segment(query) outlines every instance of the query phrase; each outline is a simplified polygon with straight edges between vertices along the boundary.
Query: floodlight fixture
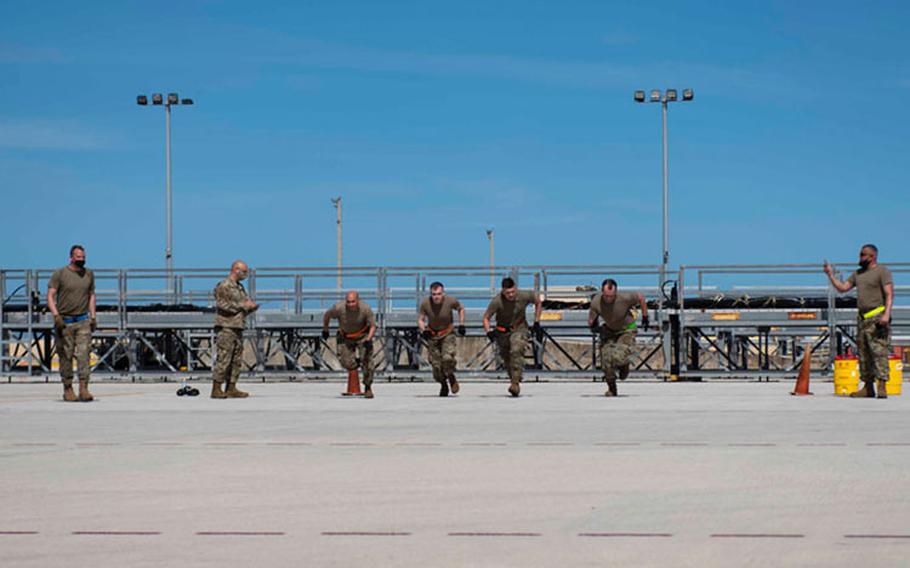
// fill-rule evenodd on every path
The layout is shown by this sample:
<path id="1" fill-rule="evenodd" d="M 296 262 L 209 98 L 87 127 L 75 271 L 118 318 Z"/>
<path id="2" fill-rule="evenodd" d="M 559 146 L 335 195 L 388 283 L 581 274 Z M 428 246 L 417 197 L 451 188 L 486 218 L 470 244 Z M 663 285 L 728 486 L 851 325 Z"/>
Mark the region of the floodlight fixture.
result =
<path id="1" fill-rule="evenodd" d="M 164 107 L 165 115 L 165 171 L 166 185 L 165 189 L 166 197 L 166 239 L 165 260 L 166 264 L 168 293 L 176 289 L 173 277 L 173 209 L 171 173 L 171 106 L 176 105 L 193 105 L 194 101 L 190 98 L 180 99 L 178 93 L 169 93 L 165 96 L 161 93 L 152 93 L 151 98 L 152 105 Z M 147 106 L 150 98 L 145 95 L 138 95 L 136 99 L 138 105 Z"/>
<path id="2" fill-rule="evenodd" d="M 667 89 L 663 92 L 659 89 L 653 89 L 648 92 L 648 102 L 655 103 L 661 103 L 662 125 L 662 160 L 663 194 L 663 240 L 663 250 L 660 274 L 661 287 L 666 281 L 669 262 L 669 192 L 668 169 L 668 147 L 667 116 L 670 103 L 680 101 L 693 101 L 695 92 L 690 88 L 682 89 L 681 98 L 677 89 Z M 645 97 L 646 92 L 642 90 L 635 90 L 633 99 L 638 103 L 646 102 Z"/>

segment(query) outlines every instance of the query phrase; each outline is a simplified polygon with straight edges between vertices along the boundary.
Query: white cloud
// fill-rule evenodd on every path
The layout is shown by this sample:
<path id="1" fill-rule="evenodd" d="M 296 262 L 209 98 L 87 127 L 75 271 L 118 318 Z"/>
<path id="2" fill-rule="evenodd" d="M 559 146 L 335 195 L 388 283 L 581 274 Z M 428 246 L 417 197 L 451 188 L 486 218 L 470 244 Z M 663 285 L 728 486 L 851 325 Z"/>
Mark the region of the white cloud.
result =
<path id="1" fill-rule="evenodd" d="M 71 120 L 27 119 L 8 119 L 0 118 L 0 148 L 15 149 L 89 151 L 112 148 L 116 140 L 113 135 L 96 130 L 80 122 Z"/>
<path id="2" fill-rule="evenodd" d="M 8 44 L 0 43 L 0 63 L 64 63 L 70 59 L 62 52 L 56 48 L 36 47 L 13 44 Z"/>

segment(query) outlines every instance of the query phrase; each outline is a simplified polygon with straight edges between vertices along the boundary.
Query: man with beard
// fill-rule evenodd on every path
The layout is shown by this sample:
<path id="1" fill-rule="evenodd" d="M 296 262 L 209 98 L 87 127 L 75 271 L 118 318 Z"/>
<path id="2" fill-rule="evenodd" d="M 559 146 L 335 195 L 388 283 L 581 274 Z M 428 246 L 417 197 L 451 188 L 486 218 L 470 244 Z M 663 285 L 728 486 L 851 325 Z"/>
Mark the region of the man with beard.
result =
<path id="1" fill-rule="evenodd" d="M 430 286 L 430 297 L 423 300 L 418 311 L 418 328 L 427 345 L 428 357 L 432 366 L 434 379 L 441 385 L 439 396 L 448 396 L 451 387 L 452 394 L 457 394 L 460 387 L 455 376 L 456 360 L 456 344 L 453 311 L 458 310 L 459 322 L 457 329 L 458 336 L 465 336 L 465 309 L 457 299 L 446 295 L 442 282 L 433 282 Z"/>
<path id="2" fill-rule="evenodd" d="M 216 301 L 216 310 L 215 323 L 217 355 L 213 372 L 213 382 L 211 399 L 246 398 L 249 394 L 235 387 L 240 375 L 243 353 L 243 331 L 246 317 L 260 307 L 250 299 L 242 283 L 248 276 L 249 270 L 247 264 L 238 259 L 232 264 L 230 274 L 216 286 L 214 293 Z M 221 388 L 226 383 L 226 390 Z"/>
<path id="3" fill-rule="evenodd" d="M 514 397 L 519 396 L 524 364 L 524 354 L 528 338 L 528 329 L 525 311 L 528 305 L 533 303 L 535 308 L 533 331 L 539 337 L 542 332 L 539 324 L 542 308 L 541 298 L 534 291 L 519 290 L 514 280 L 509 277 L 501 279 L 502 290 L 490 302 L 483 316 L 483 327 L 488 336 L 497 346 L 510 381 L 508 392 Z M 496 319 L 495 329 L 491 325 L 492 316 Z"/>
<path id="4" fill-rule="evenodd" d="M 69 402 L 78 401 L 88 402 L 94 400 L 88 388 L 90 377 L 90 350 L 92 333 L 96 328 L 96 306 L 95 283 L 93 271 L 85 267 L 86 257 L 84 248 L 80 245 L 73 245 L 70 250 L 70 261 L 68 265 L 54 271 L 48 283 L 47 301 L 49 310 L 53 314 L 56 337 L 56 349 L 59 361 L 59 368 L 64 388 L 64 400 Z M 78 399 L 73 389 L 73 362 L 74 355 L 77 362 L 79 378 L 79 390 Z"/>
<path id="5" fill-rule="evenodd" d="M 871 398 L 876 396 L 875 389 L 878 388 L 878 398 L 887 398 L 886 386 L 889 376 L 889 364 L 888 359 L 891 353 L 890 336 L 890 328 L 894 291 L 892 271 L 877 262 L 878 248 L 872 244 L 866 244 L 861 249 L 859 255 L 859 268 L 844 282 L 835 277 L 831 265 L 826 262 L 823 266 L 831 284 L 837 291 L 844 293 L 856 287 L 857 291 L 857 305 L 858 311 L 856 340 L 860 362 L 860 375 L 864 385 L 849 396 L 860 398 Z"/>
<path id="6" fill-rule="evenodd" d="M 629 373 L 637 332 L 637 326 L 632 309 L 639 306 L 642 311 L 642 326 L 646 331 L 649 326 L 649 321 L 646 301 L 641 293 L 619 292 L 617 282 L 610 278 L 603 280 L 601 292 L 593 297 L 589 311 L 588 324 L 594 334 L 600 336 L 601 356 L 601 365 L 608 387 L 605 396 L 617 396 L 617 371 L 619 380 L 625 380 Z M 603 323 L 598 326 L 598 317 Z"/>
<path id="7" fill-rule="evenodd" d="M 375 316 L 369 305 L 360 300 L 358 292 L 351 291 L 346 294 L 344 302 L 338 302 L 325 312 L 323 319 L 323 327 L 322 336 L 325 341 L 329 336 L 329 326 L 331 319 L 336 318 L 339 323 L 337 338 L 338 356 L 343 367 L 350 373 L 355 372 L 359 367 L 363 373 L 364 398 L 373 399 L 372 384 L 372 368 L 373 340 L 376 330 Z"/>

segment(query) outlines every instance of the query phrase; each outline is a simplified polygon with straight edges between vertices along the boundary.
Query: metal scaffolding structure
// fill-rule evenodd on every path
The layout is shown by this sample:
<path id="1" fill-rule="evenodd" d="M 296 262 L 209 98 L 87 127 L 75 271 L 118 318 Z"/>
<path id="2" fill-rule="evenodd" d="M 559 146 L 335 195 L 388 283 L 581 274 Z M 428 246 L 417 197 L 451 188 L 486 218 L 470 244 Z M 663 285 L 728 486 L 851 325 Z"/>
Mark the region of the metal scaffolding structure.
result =
<path id="1" fill-rule="evenodd" d="M 855 298 L 836 296 L 816 265 L 680 266 L 676 281 L 660 282 L 660 266 L 589 266 L 503 266 L 492 269 L 497 277 L 511 276 L 524 288 L 536 290 L 544 300 L 541 337 L 532 337 L 526 355 L 526 380 L 557 377 L 594 379 L 599 376 L 597 341 L 587 328 L 587 306 L 605 276 L 617 279 L 622 290 L 640 291 L 647 297 L 655 328 L 639 332 L 632 376 L 662 379 L 724 377 L 753 377 L 761 379 L 793 374 L 808 340 L 817 372 L 827 372 L 834 357 L 852 344 L 855 331 Z M 214 360 L 214 287 L 227 273 L 221 269 L 97 269 L 98 328 L 93 337 L 93 373 L 96 378 L 123 380 L 178 380 L 208 376 Z M 492 378 L 502 374 L 501 363 L 481 327 L 482 313 L 493 293 L 489 288 L 490 266 L 476 267 L 350 267 L 341 269 L 347 289 L 357 290 L 376 312 L 378 328 L 374 358 L 377 380 L 412 380 L 430 377 L 425 347 L 416 328 L 416 310 L 435 279 L 444 282 L 448 294 L 458 297 L 466 307 L 467 337 L 458 339 L 458 369 L 461 376 Z M 342 376 L 334 339 L 321 339 L 322 312 L 343 297 L 337 286 L 338 268 L 252 268 L 246 288 L 262 309 L 248 318 L 245 333 L 244 377 L 265 380 L 303 380 Z M 56 380 L 53 321 L 46 308 L 46 288 L 52 269 L 0 270 L 0 376 L 12 380 Z M 894 333 L 899 343 L 910 333 L 910 288 L 898 285 L 894 313 Z M 898 281 L 910 268 L 910 263 L 889 264 Z"/>

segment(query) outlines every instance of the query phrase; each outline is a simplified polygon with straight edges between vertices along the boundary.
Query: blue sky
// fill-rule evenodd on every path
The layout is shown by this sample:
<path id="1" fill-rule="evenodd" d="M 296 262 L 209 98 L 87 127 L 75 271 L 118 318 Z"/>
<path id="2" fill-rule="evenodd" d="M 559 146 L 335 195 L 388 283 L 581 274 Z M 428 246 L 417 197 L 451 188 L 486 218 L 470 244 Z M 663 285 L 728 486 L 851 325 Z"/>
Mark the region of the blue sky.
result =
<path id="1" fill-rule="evenodd" d="M 697 99 L 670 108 L 671 263 L 813 262 L 822 258 L 852 261 L 861 242 L 877 242 L 884 260 L 906 260 L 908 214 L 905 99 L 910 93 L 908 4 L 901 2 L 262 2 L 52 2 L 26 3 L 1 0 L 0 5 L 0 179 L 4 234 L 0 246 L 0 267 L 46 267 L 64 263 L 70 243 L 85 243 L 91 264 L 100 267 L 163 267 L 164 233 L 164 111 L 135 105 L 136 94 L 175 91 L 197 105 L 173 110 L 175 266 L 220 267 L 240 256 L 255 266 L 335 264 L 333 195 L 345 197 L 345 263 L 353 265 L 486 264 L 489 253 L 484 228 L 496 227 L 497 262 L 512 264 L 657 264 L 661 255 L 660 106 L 634 104 L 634 89 L 692 87 Z"/>

